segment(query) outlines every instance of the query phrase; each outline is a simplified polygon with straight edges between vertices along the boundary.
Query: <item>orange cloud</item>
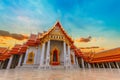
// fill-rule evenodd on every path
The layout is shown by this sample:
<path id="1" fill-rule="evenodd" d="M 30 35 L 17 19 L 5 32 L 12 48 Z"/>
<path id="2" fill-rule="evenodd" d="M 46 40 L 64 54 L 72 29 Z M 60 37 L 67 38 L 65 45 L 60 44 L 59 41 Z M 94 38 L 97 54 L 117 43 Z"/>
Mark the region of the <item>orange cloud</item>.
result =
<path id="1" fill-rule="evenodd" d="M 2 36 L 0 36 L 0 46 L 3 47 L 7 47 L 11 48 L 16 44 L 22 44 L 28 40 L 26 39 L 22 40 L 18 40 L 11 37 L 5 37 L 5 38 Z"/>
<path id="2" fill-rule="evenodd" d="M 92 48 L 96 49 L 100 47 L 98 46 L 94 46 L 90 47 L 80 47 L 80 49 L 94 49 Z"/>
<path id="3" fill-rule="evenodd" d="M 13 38 L 17 40 L 21 40 L 28 39 L 28 36 L 26 36 L 22 34 L 10 33 L 8 31 L 0 30 L 0 36 L 7 37 L 9 37 Z"/>
<path id="4" fill-rule="evenodd" d="M 84 53 L 89 52 L 95 52 L 95 53 L 105 50 L 105 49 L 97 46 L 94 46 L 90 47 L 82 47 L 78 48 Z"/>
<path id="5" fill-rule="evenodd" d="M 78 39 L 75 40 L 78 42 L 90 42 L 92 38 L 91 36 L 86 37 L 88 38 L 84 38 L 82 37 Z"/>

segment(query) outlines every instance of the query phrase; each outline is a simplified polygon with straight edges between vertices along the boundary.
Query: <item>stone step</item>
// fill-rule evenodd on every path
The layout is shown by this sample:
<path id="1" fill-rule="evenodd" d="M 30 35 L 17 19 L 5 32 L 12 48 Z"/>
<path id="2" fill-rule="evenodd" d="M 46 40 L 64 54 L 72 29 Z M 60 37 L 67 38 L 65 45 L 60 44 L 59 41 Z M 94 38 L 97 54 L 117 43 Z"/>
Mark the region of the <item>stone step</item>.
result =
<path id="1" fill-rule="evenodd" d="M 64 69 L 64 66 L 51 66 L 51 69 L 55 70 L 58 69 Z"/>
<path id="2" fill-rule="evenodd" d="M 25 64 L 20 67 L 17 68 L 38 68 L 39 66 L 39 64 Z"/>

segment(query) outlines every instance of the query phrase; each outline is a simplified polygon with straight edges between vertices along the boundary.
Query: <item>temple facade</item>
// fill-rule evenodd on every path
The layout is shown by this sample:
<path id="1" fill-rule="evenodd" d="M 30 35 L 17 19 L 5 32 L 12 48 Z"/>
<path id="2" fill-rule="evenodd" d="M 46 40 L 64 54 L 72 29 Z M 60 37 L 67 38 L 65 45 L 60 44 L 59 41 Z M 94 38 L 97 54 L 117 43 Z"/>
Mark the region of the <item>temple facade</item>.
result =
<path id="1" fill-rule="evenodd" d="M 79 67 L 78 62 L 77 55 L 76 55 L 74 43 L 71 37 L 69 37 L 67 33 L 65 31 L 61 25 L 59 21 L 57 21 L 53 27 L 47 31 L 45 31 L 42 33 L 35 34 L 31 34 L 27 42 L 22 45 L 16 44 L 10 51 L 6 52 L 6 56 L 5 57 L 1 56 L 5 59 L 3 59 L 2 58 L 1 63 L 3 63 L 4 68 L 8 68 L 7 69 L 19 67 L 24 68 L 30 68 L 47 69 L 60 69 L 58 68 L 65 69 L 70 69 Z M 4 60 L 5 60 L 4 63 L 2 61 Z M 4 65 L 5 64 L 7 65 Z"/>
<path id="2" fill-rule="evenodd" d="M 43 32 L 45 33 L 38 33 L 38 35 L 31 34 L 30 38 L 26 44 L 28 45 L 28 47 L 26 51 L 25 57 L 23 65 L 23 67 L 35 67 L 40 69 L 44 69 L 45 67 L 45 69 L 56 68 L 63 68 L 67 69 L 70 68 L 74 68 L 78 66 L 78 61 L 75 55 L 75 53 L 73 49 L 72 50 L 73 42 L 71 38 L 70 38 L 64 30 L 59 22 L 58 22 L 48 31 Z"/>
<path id="3" fill-rule="evenodd" d="M 90 52 L 92 53 L 84 53 L 79 50 L 74 44 L 74 42 L 70 36 L 66 33 L 59 21 L 57 21 L 53 27 L 47 31 L 45 31 L 42 33 L 35 34 L 31 34 L 28 40 L 23 44 L 15 44 L 15 46 L 11 49 L 0 47 L 0 69 L 6 69 L 23 68 L 27 68 L 46 69 L 70 69 L 83 68 L 83 69 L 88 68 L 118 68 L 119 70 L 120 66 L 120 48 L 117 48 L 96 53 Z"/>

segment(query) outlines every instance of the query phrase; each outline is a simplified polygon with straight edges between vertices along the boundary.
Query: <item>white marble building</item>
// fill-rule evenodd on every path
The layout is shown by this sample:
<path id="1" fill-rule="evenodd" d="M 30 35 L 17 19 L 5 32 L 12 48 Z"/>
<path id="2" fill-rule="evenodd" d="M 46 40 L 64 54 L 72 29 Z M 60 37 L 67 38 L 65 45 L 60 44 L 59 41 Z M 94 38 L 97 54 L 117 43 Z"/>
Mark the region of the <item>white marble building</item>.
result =
<path id="1" fill-rule="evenodd" d="M 78 67 L 78 60 L 76 56 L 75 55 L 74 48 L 71 48 L 74 46 L 73 41 L 64 30 L 59 22 L 56 22 L 56 23 L 50 30 L 46 31 L 43 33 L 38 33 L 37 35 L 31 34 L 31 35 L 28 41 L 27 42 L 28 47 L 25 55 L 24 62 L 22 67 L 32 67 L 42 69 L 49 69 L 56 68 L 54 69 L 60 68 L 67 69 L 74 68 Z"/>

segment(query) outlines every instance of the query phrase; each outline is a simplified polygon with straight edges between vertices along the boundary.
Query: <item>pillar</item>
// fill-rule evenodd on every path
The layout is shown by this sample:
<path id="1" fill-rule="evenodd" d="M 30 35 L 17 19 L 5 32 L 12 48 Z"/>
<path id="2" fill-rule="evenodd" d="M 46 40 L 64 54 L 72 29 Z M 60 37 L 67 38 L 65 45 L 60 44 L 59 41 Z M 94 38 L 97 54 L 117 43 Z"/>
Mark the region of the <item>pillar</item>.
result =
<path id="1" fill-rule="evenodd" d="M 23 54 L 21 54 L 19 59 L 18 66 L 19 68 L 21 65 Z"/>
<path id="2" fill-rule="evenodd" d="M 88 68 L 91 68 L 91 66 L 89 62 L 88 64 Z"/>
<path id="3" fill-rule="evenodd" d="M 38 52 L 38 46 L 36 46 L 35 51 L 34 62 L 34 64 L 37 64 L 37 60 Z"/>
<path id="4" fill-rule="evenodd" d="M 40 63 L 39 68 L 44 66 L 44 57 L 45 47 L 45 43 L 43 43 L 42 48 L 41 56 L 40 59 Z"/>
<path id="5" fill-rule="evenodd" d="M 0 67 L 0 69 L 3 69 L 4 61 L 2 61 Z"/>
<path id="6" fill-rule="evenodd" d="M 71 57 L 70 50 L 70 46 L 68 44 L 68 55 L 67 53 L 68 57 L 67 55 L 68 59 L 68 65 L 69 67 L 72 63 L 71 62 Z"/>
<path id="7" fill-rule="evenodd" d="M 104 63 L 102 63 L 103 68 L 105 68 Z"/>
<path id="8" fill-rule="evenodd" d="M 28 47 L 25 55 L 24 64 L 26 64 L 27 59 L 29 51 L 29 49 Z"/>
<path id="9" fill-rule="evenodd" d="M 13 55 L 12 55 L 9 60 L 7 67 L 7 69 L 9 69 L 11 65 L 13 57 Z"/>
<path id="10" fill-rule="evenodd" d="M 100 68 L 98 63 L 96 63 L 98 68 Z"/>
<path id="11" fill-rule="evenodd" d="M 77 67 L 79 67 L 78 58 L 76 56 L 76 61 Z"/>
<path id="12" fill-rule="evenodd" d="M 66 66 L 66 44 L 67 43 L 63 42 L 63 46 L 64 54 L 64 66 Z"/>
<path id="13" fill-rule="evenodd" d="M 82 66 L 82 68 L 85 68 L 83 58 L 81 58 Z"/>
<path id="14" fill-rule="evenodd" d="M 118 63 L 116 61 L 115 63 L 116 65 L 119 70 L 119 68 Z"/>
<path id="15" fill-rule="evenodd" d="M 110 70 L 111 68 L 111 66 L 109 62 L 108 63 Z"/>
<path id="16" fill-rule="evenodd" d="M 72 54 L 74 63 L 75 65 L 75 55 L 73 51 L 72 50 Z"/>
<path id="17" fill-rule="evenodd" d="M 41 50 L 41 46 L 39 44 L 37 52 L 37 64 L 40 64 L 40 58 Z"/>
<path id="18" fill-rule="evenodd" d="M 47 45 L 46 58 L 46 67 L 48 67 L 49 69 L 50 59 L 50 41 L 48 41 Z"/>
<path id="19" fill-rule="evenodd" d="M 1 68 L 2 60 L 1 62 L 0 60 L 0 70 Z"/>

